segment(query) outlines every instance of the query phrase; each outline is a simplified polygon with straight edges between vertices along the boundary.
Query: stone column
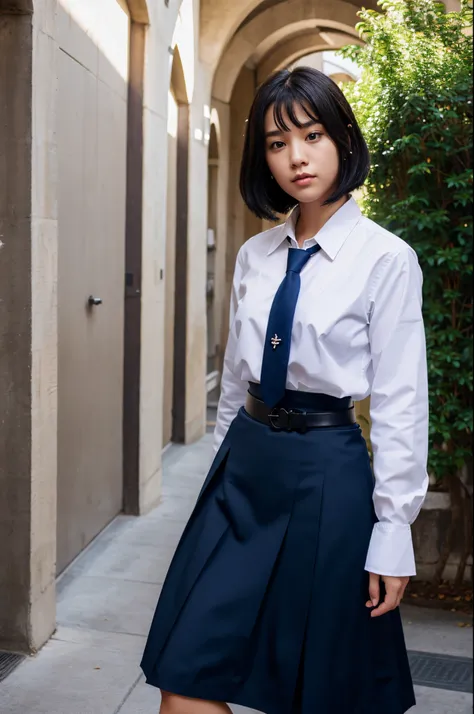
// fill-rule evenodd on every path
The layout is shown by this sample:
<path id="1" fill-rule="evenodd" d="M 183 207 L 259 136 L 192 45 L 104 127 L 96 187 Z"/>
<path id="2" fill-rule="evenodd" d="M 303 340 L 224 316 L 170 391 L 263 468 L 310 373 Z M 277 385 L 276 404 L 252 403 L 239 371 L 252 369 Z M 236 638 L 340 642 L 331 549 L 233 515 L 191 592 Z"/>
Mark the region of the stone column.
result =
<path id="1" fill-rule="evenodd" d="M 0 230 L 0 516 L 0 649 L 34 653 L 49 637 L 55 629 L 56 496 L 57 422 L 57 321 L 56 317 L 57 255 L 55 113 L 56 99 L 56 48 L 54 37 L 56 8 L 54 0 L 37 0 L 34 10 L 27 0 L 0 0 Z"/>
<path id="2" fill-rule="evenodd" d="M 215 273 L 215 334 L 219 344 L 217 368 L 222 374 L 224 351 L 227 343 L 228 331 L 229 297 L 227 291 L 226 265 L 229 201 L 230 136 L 230 105 L 217 99 L 212 99 L 212 107 L 217 111 L 219 123 L 219 172 L 217 192 L 217 243 Z"/>
<path id="3" fill-rule="evenodd" d="M 208 147 L 204 140 L 204 134 L 206 127 L 204 107 L 210 105 L 209 83 L 207 79 L 206 70 L 202 65 L 196 64 L 194 89 L 189 117 L 188 176 L 187 295 L 185 362 L 185 408 L 184 443 L 191 443 L 204 435 L 206 420 L 206 402 L 207 396 L 205 383 L 207 350 L 206 285 L 207 257 Z"/>

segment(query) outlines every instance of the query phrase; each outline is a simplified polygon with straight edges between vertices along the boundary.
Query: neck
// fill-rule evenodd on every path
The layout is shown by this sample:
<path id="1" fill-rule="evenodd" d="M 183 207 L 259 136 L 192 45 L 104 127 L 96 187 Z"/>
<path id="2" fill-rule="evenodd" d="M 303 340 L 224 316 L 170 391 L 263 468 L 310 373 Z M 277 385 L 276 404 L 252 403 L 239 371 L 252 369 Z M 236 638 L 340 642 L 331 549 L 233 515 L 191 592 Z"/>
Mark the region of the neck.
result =
<path id="1" fill-rule="evenodd" d="M 305 241 L 315 236 L 329 219 L 349 200 L 350 196 L 345 195 L 335 203 L 327 205 L 322 205 L 322 201 L 316 201 L 309 203 L 299 203 L 299 215 L 295 229 L 296 239 L 301 248 Z"/>

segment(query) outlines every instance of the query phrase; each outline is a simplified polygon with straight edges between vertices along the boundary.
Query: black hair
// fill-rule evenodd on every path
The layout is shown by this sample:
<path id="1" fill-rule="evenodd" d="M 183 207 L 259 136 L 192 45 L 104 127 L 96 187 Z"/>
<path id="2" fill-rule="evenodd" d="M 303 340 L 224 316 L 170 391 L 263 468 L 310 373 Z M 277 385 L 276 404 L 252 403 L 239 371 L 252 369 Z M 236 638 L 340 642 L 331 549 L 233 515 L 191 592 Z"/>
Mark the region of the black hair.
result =
<path id="1" fill-rule="evenodd" d="M 338 186 L 332 195 L 323 204 L 332 204 L 364 184 L 370 169 L 370 160 L 368 148 L 350 105 L 338 85 L 323 73 L 310 67 L 299 67 L 293 70 L 282 70 L 273 74 L 259 87 L 252 105 L 247 123 L 240 176 L 240 191 L 246 205 L 257 217 L 275 221 L 279 219 L 275 214 L 285 214 L 298 203 L 295 198 L 286 193 L 272 177 L 266 159 L 265 134 L 264 126 L 267 111 L 273 104 L 274 118 L 278 128 L 283 131 L 291 130 L 284 122 L 283 110 L 285 110 L 291 122 L 300 129 L 301 125 L 295 114 L 295 105 L 299 105 L 312 120 L 321 122 L 338 149 L 340 164 Z"/>

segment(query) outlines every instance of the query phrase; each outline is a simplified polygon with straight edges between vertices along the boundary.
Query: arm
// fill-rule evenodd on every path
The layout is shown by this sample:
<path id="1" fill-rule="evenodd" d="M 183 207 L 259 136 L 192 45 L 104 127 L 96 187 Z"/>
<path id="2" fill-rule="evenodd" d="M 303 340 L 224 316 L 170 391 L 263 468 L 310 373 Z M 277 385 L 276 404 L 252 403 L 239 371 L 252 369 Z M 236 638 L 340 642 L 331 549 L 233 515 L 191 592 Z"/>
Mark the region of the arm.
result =
<path id="1" fill-rule="evenodd" d="M 223 362 L 223 371 L 221 383 L 221 390 L 214 433 L 214 453 L 217 453 L 230 425 L 240 408 L 245 402 L 248 384 L 237 377 L 232 372 L 235 344 L 235 338 L 232 332 L 232 326 L 238 305 L 240 284 L 243 270 L 242 259 L 242 247 L 237 256 L 234 274 L 230 305 L 229 326 L 229 334 Z"/>
<path id="2" fill-rule="evenodd" d="M 427 463 L 428 441 L 428 394 L 425 335 L 421 309 L 422 301 L 422 275 L 415 252 L 410 248 L 398 254 L 387 257 L 381 267 L 373 289 L 369 334 L 373 371 L 370 414 L 372 423 L 371 436 L 374 458 L 375 486 L 373 500 L 379 522 L 375 524 L 368 552 L 365 569 L 378 575 L 402 577 L 416 574 L 415 562 L 410 526 L 415 520 L 421 508 L 428 487 Z"/>

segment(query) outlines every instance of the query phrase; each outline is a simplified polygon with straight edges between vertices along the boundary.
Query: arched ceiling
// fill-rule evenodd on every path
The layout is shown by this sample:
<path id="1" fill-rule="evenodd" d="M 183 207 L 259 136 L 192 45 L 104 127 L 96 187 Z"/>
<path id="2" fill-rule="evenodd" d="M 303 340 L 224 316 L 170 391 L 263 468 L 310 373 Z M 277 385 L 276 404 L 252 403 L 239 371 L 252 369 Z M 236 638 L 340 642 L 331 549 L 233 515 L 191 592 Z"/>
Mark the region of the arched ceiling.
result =
<path id="1" fill-rule="evenodd" d="M 301 58 L 309 54 L 322 51 L 338 49 L 350 43 L 355 43 L 362 44 L 362 41 L 344 33 L 330 33 L 336 37 L 329 45 L 327 40 L 323 39 L 322 34 L 328 37 L 329 33 L 320 33 L 316 31 L 293 37 L 282 43 L 278 44 L 274 50 L 268 54 L 258 66 L 257 75 L 257 83 L 260 84 L 273 72 L 284 68 Z"/>
<path id="2" fill-rule="evenodd" d="M 288 0 L 262 0 L 259 4 L 245 19 L 237 29 L 237 32 L 254 19 L 258 15 L 267 10 L 275 6 L 287 1 Z"/>
<path id="3" fill-rule="evenodd" d="M 261 0 L 258 6 L 246 17 L 237 30 L 239 30 L 258 15 L 266 10 L 276 6 L 287 1 L 288 0 Z M 368 9 L 375 9 L 380 11 L 380 8 L 377 4 L 377 0 L 367 0 L 367 2 L 361 2 L 357 0 L 347 0 L 348 3 L 354 5 L 358 10 L 364 7 Z M 309 5 L 312 5 L 311 0 L 309 0 Z M 459 0 L 452 0 L 455 2 L 459 2 Z M 332 0 L 328 0 L 329 5 Z"/>
<path id="4" fill-rule="evenodd" d="M 321 49 L 334 49 L 350 42 L 356 43 L 360 41 L 355 25 L 358 20 L 356 6 L 344 0 L 310 0 L 285 0 L 285 2 L 275 5 L 256 15 L 236 33 L 226 48 L 218 66 L 214 81 L 213 96 L 225 102 L 229 102 L 235 82 L 243 66 L 250 61 L 254 66 L 276 51 L 278 47 L 306 35 L 313 33 L 312 40 L 306 44 L 299 42 L 303 52 L 294 56 L 294 60 L 317 47 Z M 315 33 L 320 35 L 315 46 Z M 337 41 L 336 34 L 340 33 Z"/>
<path id="5" fill-rule="evenodd" d="M 227 45 L 237 31 L 244 28 L 260 15 L 270 10 L 277 8 L 279 12 L 284 11 L 289 2 L 284 0 L 201 0 L 200 11 L 200 45 L 201 59 L 214 72 Z M 305 0 L 307 15 L 311 15 L 314 5 L 324 6 L 324 13 L 319 15 L 323 17 L 332 10 L 335 0 L 327 0 L 323 3 L 312 0 Z M 347 0 L 345 4 L 352 6 L 356 12 L 363 6 L 369 9 L 380 9 L 376 0 L 366 0 L 362 2 L 358 0 Z"/>
<path id="6" fill-rule="evenodd" d="M 279 30 L 270 34 L 259 44 L 245 64 L 256 68 L 262 61 L 264 57 L 274 50 L 279 45 L 293 38 L 317 32 L 320 36 L 319 42 L 328 44 L 328 49 L 335 49 L 341 47 L 340 37 L 344 36 L 345 44 L 359 41 L 359 36 L 357 32 L 350 27 L 341 29 L 340 23 L 336 23 L 337 27 L 331 27 L 331 21 L 326 21 L 324 25 L 321 25 L 321 21 L 317 19 L 312 19 L 286 25 Z"/>
<path id="7" fill-rule="evenodd" d="M 214 72 L 224 48 L 239 26 L 252 11 L 260 4 L 261 0 L 218 0 L 202 0 L 200 7 L 200 52 L 201 60 Z"/>

